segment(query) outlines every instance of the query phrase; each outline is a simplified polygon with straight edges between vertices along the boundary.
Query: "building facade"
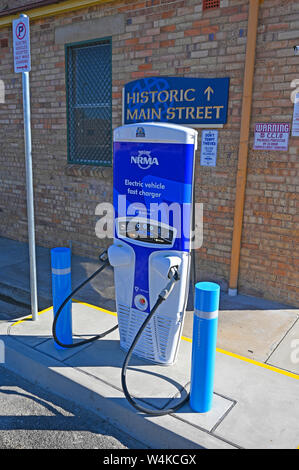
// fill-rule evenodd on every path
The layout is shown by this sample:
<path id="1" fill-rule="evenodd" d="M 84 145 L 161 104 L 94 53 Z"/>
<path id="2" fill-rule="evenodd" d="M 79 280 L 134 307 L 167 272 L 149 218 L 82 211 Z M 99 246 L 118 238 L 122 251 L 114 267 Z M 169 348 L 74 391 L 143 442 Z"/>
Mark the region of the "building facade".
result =
<path id="1" fill-rule="evenodd" d="M 100 202 L 112 201 L 112 129 L 122 124 L 122 89 L 127 82 L 148 77 L 230 78 L 227 122 L 219 131 L 217 163 L 215 167 L 200 166 L 201 130 L 199 128 L 199 149 L 196 156 L 195 185 L 195 201 L 203 204 L 203 246 L 196 251 L 197 279 L 218 281 L 223 289 L 236 286 L 239 292 L 297 305 L 299 299 L 299 137 L 291 134 L 296 92 L 299 88 L 299 55 L 294 54 L 294 47 L 299 45 L 299 3 L 295 0 L 245 0 L 186 0 L 88 1 L 24 2 L 9 2 L 0 1 L 0 78 L 4 84 L 5 98 L 0 105 L 0 208 L 1 236 L 23 241 L 27 240 L 26 194 L 21 74 L 14 73 L 13 56 L 12 20 L 22 12 L 30 17 L 31 55 L 31 70 L 30 74 L 34 193 L 35 201 L 36 243 L 49 247 L 72 244 L 73 253 L 95 257 L 112 241 L 97 238 L 95 229 L 99 216 L 96 209 Z M 290 132 L 287 150 L 254 149 L 255 126 L 259 123 L 290 123 Z M 231 285 L 233 239 L 237 224 L 242 228 L 237 271 L 237 286 Z M 245 174 L 244 204 L 238 218 L 239 184 Z M 252 96 L 246 89 L 250 60 L 254 63 Z M 249 26 L 251 10 L 257 8 L 258 19 L 256 35 Z M 242 125 L 246 132 L 246 124 L 249 131 L 248 144 L 242 140 Z M 240 161 L 240 147 L 246 144 L 246 160 Z M 250 57 L 250 42 L 254 38 L 254 58 Z"/>

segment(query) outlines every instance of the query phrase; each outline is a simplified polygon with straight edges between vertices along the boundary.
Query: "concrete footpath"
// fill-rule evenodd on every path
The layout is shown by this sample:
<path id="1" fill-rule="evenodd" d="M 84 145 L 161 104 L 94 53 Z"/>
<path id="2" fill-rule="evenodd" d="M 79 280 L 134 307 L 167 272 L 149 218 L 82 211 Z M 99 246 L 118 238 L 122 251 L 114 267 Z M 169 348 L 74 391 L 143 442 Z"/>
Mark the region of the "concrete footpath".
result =
<path id="1" fill-rule="evenodd" d="M 118 330 L 103 339 L 76 349 L 56 350 L 51 333 L 53 317 L 51 290 L 50 255 L 48 249 L 37 248 L 38 270 L 38 285 L 40 312 L 38 322 L 33 322 L 28 315 L 29 287 L 28 246 L 24 244 L 0 238 L 0 296 L 15 305 L 15 312 L 7 314 L 1 308 L 0 315 L 0 340 L 4 343 L 5 361 L 4 366 L 18 373 L 27 379 L 94 412 L 141 442 L 147 447 L 160 449 L 229 448 L 261 448 L 296 449 L 299 445 L 299 410 L 298 406 L 299 386 L 299 312 L 297 308 L 241 295 L 233 299 L 222 293 L 221 298 L 216 365 L 214 402 L 212 411 L 205 414 L 193 413 L 188 404 L 174 414 L 161 417 L 150 417 L 142 415 L 128 404 L 121 389 L 120 373 L 124 355 L 119 346 Z M 187 393 L 190 381 L 192 324 L 192 312 L 187 312 L 184 330 L 177 363 L 169 368 L 146 363 L 133 356 L 128 372 L 128 387 L 132 395 L 152 409 L 168 408 Z M 79 294 L 73 304 L 73 323 L 74 341 L 105 331 L 117 323 L 115 308 L 112 270 L 108 269 L 105 276 L 96 279 Z M 72 256 L 73 287 L 98 268 L 98 261 Z"/>

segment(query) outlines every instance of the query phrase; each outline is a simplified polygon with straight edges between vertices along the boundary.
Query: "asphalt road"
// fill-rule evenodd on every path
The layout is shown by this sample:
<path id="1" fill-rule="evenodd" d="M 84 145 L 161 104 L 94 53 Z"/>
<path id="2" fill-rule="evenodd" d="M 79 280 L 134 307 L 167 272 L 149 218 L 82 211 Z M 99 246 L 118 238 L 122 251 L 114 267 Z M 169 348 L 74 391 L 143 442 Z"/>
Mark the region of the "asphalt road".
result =
<path id="1" fill-rule="evenodd" d="M 52 394 L 47 392 L 0 366 L 0 449 L 133 449 L 144 448 L 144 446 L 93 414 Z"/>
<path id="2" fill-rule="evenodd" d="M 40 388 L 8 370 L 0 364 L 0 449 L 137 449 L 144 448 L 144 446 L 102 419 L 82 408 Z M 30 314 L 30 308 L 17 303 L 6 302 L 2 295 L 0 299 L 0 322 L 12 320 Z"/>
<path id="3" fill-rule="evenodd" d="M 26 306 L 25 304 L 19 303 L 11 303 L 12 301 L 13 300 L 9 299 L 11 301 L 5 301 L 5 296 L 0 295 L 0 321 L 5 321 L 10 320 L 17 319 L 24 316 L 30 315 L 31 313 L 30 307 Z"/>

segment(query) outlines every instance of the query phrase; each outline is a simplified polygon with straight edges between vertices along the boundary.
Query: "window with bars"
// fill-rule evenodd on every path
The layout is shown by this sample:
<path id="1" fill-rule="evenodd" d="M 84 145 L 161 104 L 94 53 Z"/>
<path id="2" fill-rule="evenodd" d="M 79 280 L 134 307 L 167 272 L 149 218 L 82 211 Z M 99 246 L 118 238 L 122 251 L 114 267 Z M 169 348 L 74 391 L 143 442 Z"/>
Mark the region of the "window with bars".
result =
<path id="1" fill-rule="evenodd" d="M 203 10 L 209 10 L 213 9 L 220 8 L 220 0 L 203 0 Z"/>
<path id="2" fill-rule="evenodd" d="M 111 38 L 97 41 L 70 45 L 66 46 L 66 65 L 68 128 L 68 162 L 77 164 L 111 166 L 112 162 L 112 59 Z"/>

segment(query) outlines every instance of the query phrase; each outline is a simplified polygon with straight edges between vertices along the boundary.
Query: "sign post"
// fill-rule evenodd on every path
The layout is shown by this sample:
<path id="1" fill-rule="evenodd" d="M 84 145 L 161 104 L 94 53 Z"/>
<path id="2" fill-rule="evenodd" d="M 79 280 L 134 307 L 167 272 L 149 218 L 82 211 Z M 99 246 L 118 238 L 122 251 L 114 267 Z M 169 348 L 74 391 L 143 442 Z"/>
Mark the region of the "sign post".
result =
<path id="1" fill-rule="evenodd" d="M 13 20 L 13 36 L 14 58 L 14 67 L 15 73 L 22 73 L 23 101 L 24 129 L 25 151 L 26 175 L 27 207 L 28 229 L 30 267 L 31 310 L 32 312 L 32 318 L 35 322 L 38 318 L 37 286 L 36 263 L 35 240 L 34 207 L 33 186 L 32 163 L 31 123 L 30 114 L 30 99 L 29 76 L 29 71 L 31 70 L 30 49 L 29 19 L 27 15 L 21 14 L 19 19 Z"/>

